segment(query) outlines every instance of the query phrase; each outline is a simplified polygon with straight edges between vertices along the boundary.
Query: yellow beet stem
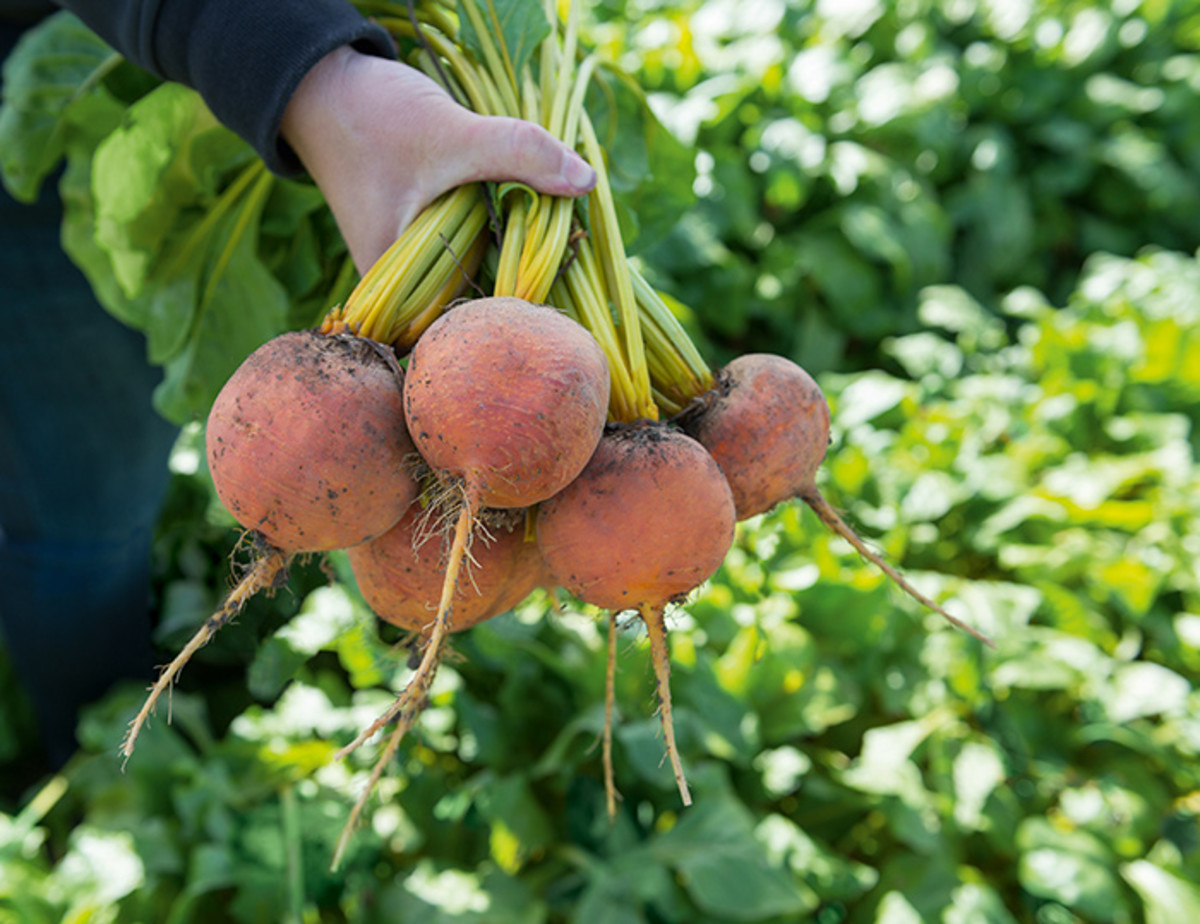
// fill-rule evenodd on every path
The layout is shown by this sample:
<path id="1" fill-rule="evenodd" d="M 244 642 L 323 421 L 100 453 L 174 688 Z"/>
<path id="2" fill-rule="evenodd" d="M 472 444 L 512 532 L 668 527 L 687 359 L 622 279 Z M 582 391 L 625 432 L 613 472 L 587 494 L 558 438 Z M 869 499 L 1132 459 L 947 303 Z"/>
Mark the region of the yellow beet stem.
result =
<path id="1" fill-rule="evenodd" d="M 377 314 L 386 312 L 402 293 L 396 292 L 413 268 L 413 261 L 418 260 L 428 253 L 429 245 L 434 239 L 435 225 L 446 227 L 449 223 L 454 194 L 449 192 L 420 213 L 410 225 L 363 276 L 340 311 L 340 320 L 360 330 Z"/>
<path id="2" fill-rule="evenodd" d="M 682 413 L 686 406 L 680 403 L 675 397 L 659 391 L 658 389 L 652 388 L 652 397 L 661 414 L 668 418 L 670 418 Z"/>
<path id="3" fill-rule="evenodd" d="M 521 297 L 537 303 L 545 303 L 562 264 L 570 236 L 575 207 L 574 201 L 568 198 L 537 196 L 531 206 L 531 216 L 521 256 L 518 277 L 519 282 L 514 292 Z M 576 83 L 570 93 L 565 92 L 571 86 L 564 81 L 557 87 L 558 93 L 547 126 L 548 130 L 565 142 L 573 144 L 578 133 L 579 118 L 587 84 L 594 70 L 595 58 L 588 58 L 576 72 Z"/>
<path id="4" fill-rule="evenodd" d="M 512 207 L 502 248 L 496 294 L 511 294 L 535 303 L 546 303 L 565 256 L 574 215 L 574 201 L 568 198 L 532 195 Z M 577 72 L 574 66 L 577 42 L 578 16 L 571 7 L 563 48 L 550 38 L 541 45 L 542 74 L 540 87 L 530 78 L 525 81 L 527 118 L 540 120 L 545 128 L 565 143 L 574 144 L 578 133 L 579 115 L 588 82 L 594 69 L 594 59 L 587 59 Z M 547 3 L 547 16 L 553 15 L 553 6 Z"/>
<path id="5" fill-rule="evenodd" d="M 573 200 L 556 197 L 539 197 L 533 207 L 534 216 L 521 259 L 521 285 L 518 291 L 521 296 L 533 302 L 544 302 L 549 296 L 550 289 L 561 266 L 570 236 L 575 206 Z M 560 55 L 561 67 L 554 90 L 554 97 L 545 125 L 550 132 L 568 144 L 575 144 L 586 89 L 595 67 L 595 57 L 588 57 L 570 78 L 575 52 L 575 13 L 572 5 L 567 35 L 567 46 Z"/>
<path id="6" fill-rule="evenodd" d="M 535 196 L 523 229 L 525 236 L 513 291 L 532 302 L 551 302 L 568 313 L 591 332 L 600 344 L 611 367 L 610 418 L 628 422 L 643 417 L 657 418 L 639 326 L 638 313 L 601 150 L 592 131 L 590 146 L 584 136 L 585 152 L 598 174 L 597 189 L 584 201 Z M 550 109 L 549 127 L 563 140 L 573 144 L 582 127 L 590 128 L 583 104 L 597 59 L 589 55 L 576 70 L 574 82 L 561 81 L 554 87 L 555 97 Z M 586 205 L 594 209 L 593 229 L 602 228 L 593 240 L 584 236 L 574 244 L 574 252 L 567 255 L 575 209 Z M 568 61 L 565 51 L 571 49 L 573 61 L 577 25 L 573 10 L 568 13 L 567 46 L 560 61 Z M 613 319 L 612 305 L 616 306 L 619 323 Z"/>
<path id="7" fill-rule="evenodd" d="M 501 38 L 496 43 L 502 69 L 497 69 L 497 78 L 502 73 L 513 88 L 515 96 L 520 94 L 518 88 L 522 77 L 517 72 L 506 43 L 503 40 L 503 23 L 495 4 L 494 0 L 484 0 L 488 23 L 492 34 Z M 461 6 L 475 7 L 473 0 L 467 0 Z M 512 114 L 516 115 L 520 112 L 515 109 Z M 491 45 L 487 42 L 485 48 Z"/>
<path id="8" fill-rule="evenodd" d="M 444 286 L 426 301 L 417 294 L 411 299 L 414 305 L 424 307 L 402 326 L 391 341 L 392 345 L 402 350 L 411 349 L 425 330 L 436 320 L 450 303 L 461 294 L 464 289 L 473 285 L 483 257 L 490 243 L 486 235 L 478 233 L 464 255 L 460 257 L 450 250 L 446 252 L 438 259 L 454 263 L 454 272 L 447 266 L 444 271 L 450 275 Z M 430 275 L 440 278 L 445 274 L 439 269 Z"/>
<path id="9" fill-rule="evenodd" d="M 536 121 L 549 129 L 551 123 L 550 119 L 551 101 L 555 85 L 565 77 L 560 70 L 559 61 L 556 55 L 557 47 L 555 40 L 557 36 L 557 27 L 555 34 L 543 41 L 539 49 L 539 57 L 538 110 L 539 114 Z M 551 8 L 552 4 L 546 3 L 546 13 L 548 21 L 557 26 L 557 18 Z"/>
<path id="10" fill-rule="evenodd" d="M 592 216 L 591 229 L 609 296 L 616 310 L 623 350 L 633 386 L 634 418 L 657 419 L 658 412 L 652 398 L 638 309 L 611 190 L 604 164 L 604 155 L 590 120 L 585 112 L 581 114 L 580 128 L 586 154 L 597 171 L 597 185 L 588 198 L 588 207 Z"/>
<path id="11" fill-rule="evenodd" d="M 540 195 L 534 198 L 530 214 L 527 238 L 543 241 L 547 239 L 554 204 L 564 200 L 560 197 L 552 197 Z M 551 263 L 556 263 L 561 261 L 566 240 L 565 235 L 556 254 L 547 253 L 544 262 Z"/>
<path id="12" fill-rule="evenodd" d="M 404 296 L 396 302 L 395 309 L 380 317 L 377 328 L 382 342 L 395 343 L 402 339 L 412 339 L 409 330 L 417 318 L 424 317 L 440 294 L 461 289 L 471 278 L 470 256 L 483 238 L 487 220 L 486 207 L 481 198 L 466 216 L 462 224 L 448 232 L 451 236 L 442 236 L 432 243 L 426 256 L 433 262 L 421 261 L 420 266 L 414 269 L 410 280 L 401 280 Z"/>
<path id="13" fill-rule="evenodd" d="M 418 14 L 418 20 L 422 19 L 434 26 L 451 39 L 457 40 L 459 28 L 457 20 L 450 13 L 447 5 L 439 3 L 430 3 L 412 7 Z"/>
<path id="14" fill-rule="evenodd" d="M 607 302 L 604 283 L 589 239 L 583 238 L 578 242 L 574 256 L 552 289 L 552 302 L 557 305 L 569 303 L 580 323 L 594 335 L 608 360 L 610 371 L 610 415 L 614 420 L 627 422 L 637 419 L 638 402 L 637 395 L 620 340 Z"/>
<path id="15" fill-rule="evenodd" d="M 527 238 L 526 229 L 526 221 L 531 199 L 536 202 L 538 198 L 520 191 L 509 196 L 518 200 L 507 209 L 504 234 L 499 254 L 493 290 L 493 294 L 499 296 L 516 296 L 521 273 L 521 260 Z"/>
<path id="16" fill-rule="evenodd" d="M 554 277 L 562 261 L 569 235 L 572 204 L 569 199 L 526 194 L 510 207 L 496 273 L 494 294 L 515 296 L 538 304 L 546 304 Z"/>
<path id="17" fill-rule="evenodd" d="M 526 120 L 541 125 L 541 105 L 539 89 L 531 74 L 526 70 L 523 74 L 521 87 L 522 91 L 522 104 L 521 117 Z"/>
<path id="18" fill-rule="evenodd" d="M 431 29 L 427 23 L 421 23 L 420 39 L 449 66 L 449 71 L 459 86 L 469 108 L 482 114 L 500 114 L 504 109 L 493 83 L 482 70 L 475 66 L 449 37 L 457 33 L 454 28 L 447 29 L 445 23 L 435 22 Z M 418 34 L 411 21 L 397 17 L 379 17 L 379 23 L 393 35 L 417 39 Z M 425 60 L 423 67 L 432 78 L 442 83 L 431 61 Z"/>
<path id="19" fill-rule="evenodd" d="M 531 302 L 545 303 L 556 275 L 561 266 L 569 238 L 574 206 L 571 200 L 559 197 L 538 196 L 531 208 L 533 226 L 527 231 L 520 256 L 520 268 L 514 294 Z"/>
<path id="20" fill-rule="evenodd" d="M 494 79 L 485 69 L 477 72 L 480 86 L 487 101 L 487 110 L 481 110 L 481 114 L 502 115 L 507 115 L 511 114 L 501 89 Z"/>
<path id="21" fill-rule="evenodd" d="M 687 369 L 698 390 L 692 397 L 702 394 L 711 388 L 713 383 L 712 371 L 683 326 L 662 297 L 631 263 L 630 272 L 642 317 L 652 323 L 670 345 L 673 355 L 680 366 Z"/>
<path id="22" fill-rule="evenodd" d="M 349 328 L 361 336 L 388 344 L 406 337 L 406 327 L 429 308 L 429 300 L 462 278 L 465 257 L 485 230 L 487 214 L 481 191 L 476 183 L 451 190 L 421 212 L 413 223 L 364 275 L 343 306 L 329 313 L 322 327 L 323 331 Z"/>
<path id="23" fill-rule="evenodd" d="M 487 68 L 472 61 L 449 36 L 456 35 L 457 29 L 448 29 L 439 24 L 438 31 L 426 28 L 421 29 L 419 38 L 449 65 L 450 71 L 462 87 L 471 109 L 484 115 L 512 115 L 517 114 L 506 101 L 495 80 Z M 386 19 L 386 26 L 393 34 L 413 38 L 419 37 L 417 31 L 408 20 Z"/>
<path id="24" fill-rule="evenodd" d="M 239 173 L 226 189 L 221 192 L 213 206 L 195 227 L 166 270 L 165 277 L 170 279 L 177 268 L 187 263 L 191 258 L 196 248 L 202 245 L 207 240 L 213 226 L 233 208 L 260 177 L 267 174 L 265 164 L 260 160 L 256 159 Z"/>
<path id="25" fill-rule="evenodd" d="M 224 276 L 225 269 L 251 225 L 257 223 L 274 181 L 273 175 L 263 170 L 256 178 L 246 195 L 248 207 L 243 208 L 208 274 L 208 279 L 200 304 L 209 304 L 214 297 L 215 287 Z"/>
<path id="26" fill-rule="evenodd" d="M 669 404 L 681 409 L 712 389 L 714 383 L 713 374 L 678 319 L 659 294 L 631 264 L 630 270 L 638 305 L 651 381 L 656 394 L 656 404 L 669 415 L 679 412 L 669 410 L 660 397 L 669 396 Z"/>
<path id="27" fill-rule="evenodd" d="M 465 255 L 471 252 L 475 244 L 484 238 L 483 233 L 487 223 L 487 210 L 481 196 L 473 205 L 461 224 L 448 239 L 443 236 L 439 246 L 434 249 L 435 259 L 429 272 L 416 283 L 409 296 L 412 306 L 418 308 L 425 305 L 446 286 L 446 281 L 464 282 Z M 407 306 L 402 306 L 398 313 L 403 319 L 408 317 Z"/>
<path id="28" fill-rule="evenodd" d="M 642 316 L 642 329 L 652 390 L 660 410 L 664 410 L 660 396 L 670 394 L 674 403 L 686 403 L 691 399 L 685 395 L 691 380 L 690 371 L 679 362 L 679 356 L 672 351 L 670 343 L 661 329 L 649 318 Z"/>
<path id="29" fill-rule="evenodd" d="M 573 139 L 578 136 L 580 123 L 585 111 L 584 104 L 585 97 L 597 64 L 598 58 L 593 53 L 583 60 L 578 69 L 570 100 L 564 116 L 561 138 L 566 139 Z"/>
<path id="30" fill-rule="evenodd" d="M 558 49 L 555 43 L 549 41 L 543 42 L 543 106 L 547 107 L 544 124 L 549 131 L 568 143 L 574 143 L 574 130 L 568 134 L 567 118 L 569 101 L 573 95 L 572 88 L 576 86 L 576 76 L 572 73 L 577 55 L 579 20 L 577 4 L 569 3 L 562 48 Z M 557 50 L 557 66 L 552 67 L 554 77 L 552 81 L 547 79 L 546 65 Z M 558 18 L 554 3 L 550 0 L 545 4 L 547 15 L 551 22 L 556 22 Z"/>
<path id="31" fill-rule="evenodd" d="M 409 63 L 421 71 L 428 77 L 449 92 L 456 102 L 465 107 L 474 108 L 470 102 L 470 96 L 454 74 L 439 68 L 431 56 L 422 53 L 411 59 Z"/>
<path id="32" fill-rule="evenodd" d="M 567 288 L 564 284 L 559 283 L 552 287 L 551 303 L 554 307 L 572 320 L 582 325 L 583 321 L 574 302 L 571 297 Z"/>

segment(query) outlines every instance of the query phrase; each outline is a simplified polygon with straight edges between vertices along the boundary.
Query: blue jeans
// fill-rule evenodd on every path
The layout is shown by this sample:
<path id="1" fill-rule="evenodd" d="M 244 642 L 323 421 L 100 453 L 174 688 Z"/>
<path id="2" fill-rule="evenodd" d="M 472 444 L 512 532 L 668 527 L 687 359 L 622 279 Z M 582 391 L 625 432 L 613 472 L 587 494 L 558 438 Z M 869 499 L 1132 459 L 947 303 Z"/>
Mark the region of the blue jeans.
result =
<path id="1" fill-rule="evenodd" d="M 20 205 L 0 191 L 0 405 L 0 635 L 23 685 L 28 690 L 50 762 L 57 767 L 74 751 L 77 712 L 120 679 L 154 677 L 150 633 L 150 555 L 153 530 L 168 480 L 168 456 L 178 429 L 152 410 L 151 395 L 162 374 L 147 364 L 143 335 L 121 325 L 98 305 L 84 277 L 65 256 L 59 244 L 60 207 L 50 181 L 38 205 Z"/>

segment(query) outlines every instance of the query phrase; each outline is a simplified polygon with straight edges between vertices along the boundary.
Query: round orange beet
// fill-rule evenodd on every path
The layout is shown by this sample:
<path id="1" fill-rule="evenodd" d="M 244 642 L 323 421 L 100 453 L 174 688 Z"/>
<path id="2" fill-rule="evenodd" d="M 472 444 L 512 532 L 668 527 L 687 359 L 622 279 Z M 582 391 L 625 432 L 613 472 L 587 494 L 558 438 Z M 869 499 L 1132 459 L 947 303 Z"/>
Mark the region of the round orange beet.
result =
<path id="1" fill-rule="evenodd" d="M 609 427 L 587 466 L 575 481 L 539 507 L 537 530 L 539 547 L 554 582 L 588 603 L 611 610 L 662 606 L 686 594 L 716 572 L 733 540 L 736 512 L 730 489 L 716 463 L 699 443 L 681 432 L 654 422 Z"/>
<path id="2" fill-rule="evenodd" d="M 276 337 L 250 355 L 222 388 L 210 412 L 206 430 L 207 459 L 219 498 L 243 527 L 260 532 L 274 547 L 291 552 L 322 551 L 353 546 L 388 531 L 416 497 L 417 488 L 406 467 L 415 450 L 405 427 L 402 395 L 403 373 L 386 347 L 360 338 L 298 330 Z"/>
<path id="3" fill-rule="evenodd" d="M 609 377 L 607 362 L 595 338 L 579 324 L 551 308 L 508 297 L 475 299 L 451 310 L 434 322 L 419 340 L 410 357 L 405 387 L 405 409 L 410 433 L 423 458 L 439 473 L 463 480 L 472 507 L 515 508 L 527 507 L 556 493 L 582 470 L 599 440 L 607 416 Z"/>
<path id="4" fill-rule="evenodd" d="M 391 530 L 373 540 L 348 550 L 348 557 L 360 590 L 376 615 L 390 623 L 423 635 L 429 635 L 443 590 L 447 553 L 446 536 L 426 534 L 425 511 L 415 504 Z M 452 631 L 461 631 L 513 608 L 545 581 L 545 571 L 536 543 L 526 540 L 523 515 L 513 524 L 477 530 L 469 552 L 471 561 L 455 588 Z"/>
<path id="5" fill-rule="evenodd" d="M 804 369 L 784 357 L 768 354 L 747 354 L 734 359 L 719 372 L 710 405 L 685 423 L 687 430 L 707 449 L 723 471 L 733 493 L 739 519 L 745 519 L 765 511 L 812 488 L 829 443 L 830 411 L 821 389 Z"/>

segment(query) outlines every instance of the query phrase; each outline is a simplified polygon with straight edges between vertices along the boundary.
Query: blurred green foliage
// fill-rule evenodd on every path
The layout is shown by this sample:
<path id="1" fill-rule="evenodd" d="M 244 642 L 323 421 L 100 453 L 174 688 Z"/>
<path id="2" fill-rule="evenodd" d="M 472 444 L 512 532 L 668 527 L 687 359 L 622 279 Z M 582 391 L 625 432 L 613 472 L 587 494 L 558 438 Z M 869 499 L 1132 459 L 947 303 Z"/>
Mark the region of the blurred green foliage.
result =
<path id="1" fill-rule="evenodd" d="M 0 915 L 18 921 L 797 921 L 1195 921 L 1200 909 L 1200 696 L 1191 679 L 1200 667 L 1200 474 L 1194 442 L 1200 363 L 1200 264 L 1191 257 L 1155 250 L 1135 259 L 1094 256 L 1068 303 L 1055 308 L 1033 289 L 1014 290 L 992 314 L 954 285 L 927 288 L 917 310 L 927 329 L 882 344 L 904 375 L 875 372 L 826 377 L 836 428 L 821 488 L 922 588 L 992 635 L 991 652 L 899 594 L 797 504 L 745 524 L 721 572 L 672 623 L 676 725 L 697 804 L 682 811 L 663 755 L 647 653 L 631 624 L 621 633 L 615 766 L 622 798 L 616 822 L 606 820 L 597 738 L 603 722 L 604 615 L 543 596 L 458 638 L 419 730 L 384 781 L 341 871 L 327 869 L 336 839 L 375 750 L 331 764 L 332 753 L 380 710 L 407 678 L 403 648 L 377 627 L 336 555 L 337 583 L 303 570 L 283 598 L 259 601 L 203 654 L 174 695 L 172 723 L 155 722 L 123 773 L 114 748 L 143 691 L 121 690 L 93 708 L 80 729 L 85 748 L 65 770 L 0 815 Z M 159 533 L 163 639 L 170 648 L 206 615 L 223 574 L 228 524 L 186 439 L 177 450 L 174 507 Z"/>
<path id="2" fill-rule="evenodd" d="M 0 805 L 0 922 L 481 922 L 1089 922 L 1190 924 L 1200 917 L 1200 467 L 1200 225 L 1196 205 L 1200 132 L 1200 4 L 1130 1 L 1109 6 L 1052 2 L 706 3 L 692 9 L 646 2 L 598 5 L 593 39 L 638 76 L 667 124 L 698 149 L 697 204 L 641 256 L 662 286 L 688 306 L 713 359 L 753 348 L 789 353 L 819 368 L 834 414 L 833 440 L 819 486 L 861 531 L 920 587 L 997 640 L 990 651 L 902 596 L 798 504 L 744 524 L 721 572 L 671 619 L 676 727 L 697 804 L 682 810 L 663 752 L 646 649 L 632 621 L 621 632 L 615 761 L 622 798 L 614 824 L 605 817 L 599 750 L 605 659 L 604 615 L 542 596 L 457 638 L 426 715 L 383 782 L 340 872 L 328 871 L 335 840 L 372 764 L 374 745 L 338 764 L 330 756 L 383 707 L 408 676 L 401 639 L 375 623 L 336 554 L 332 583 L 316 562 L 297 570 L 288 592 L 256 601 L 200 655 L 123 772 L 115 748 L 144 691 L 121 689 L 90 710 L 79 731 L 85 747 L 59 776 L 28 779 Z M 176 449 L 174 486 L 155 549 L 161 645 L 173 650 L 208 613 L 227 577 L 233 525 L 212 495 L 193 426 Z M 15 780 L 33 740 L 19 693 L 0 662 L 0 767 Z M 300 198 L 266 204 L 307 227 L 314 213 Z"/>
<path id="3" fill-rule="evenodd" d="M 608 0 L 597 6 L 610 19 L 595 35 L 602 47 L 637 71 L 665 122 L 701 150 L 697 205 L 649 255 L 661 285 L 693 307 L 718 356 L 763 349 L 790 355 L 811 369 L 845 371 L 873 366 L 882 336 L 915 330 L 921 289 L 952 281 L 987 304 L 1017 285 L 1035 285 L 1057 304 L 1067 296 L 1087 255 L 1098 250 L 1129 256 L 1149 244 L 1190 252 L 1200 245 L 1199 7 L 1194 2 L 989 2 L 985 0 L 865 0 L 856 3 L 716 0 L 677 4 Z"/>

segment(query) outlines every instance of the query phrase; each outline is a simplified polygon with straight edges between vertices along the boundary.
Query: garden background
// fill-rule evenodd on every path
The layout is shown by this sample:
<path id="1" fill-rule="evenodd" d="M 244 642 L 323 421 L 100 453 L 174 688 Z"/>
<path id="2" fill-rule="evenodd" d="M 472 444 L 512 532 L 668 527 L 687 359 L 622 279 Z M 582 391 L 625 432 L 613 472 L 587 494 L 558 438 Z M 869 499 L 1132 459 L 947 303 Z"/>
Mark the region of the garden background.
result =
<path id="1" fill-rule="evenodd" d="M 749 350 L 786 353 L 817 374 L 833 406 L 834 434 L 819 486 L 859 530 L 923 589 L 996 639 L 990 651 L 904 597 L 797 503 L 744 524 L 722 570 L 671 621 L 676 725 L 697 804 L 683 810 L 663 754 L 645 645 L 631 623 L 621 642 L 615 760 L 622 800 L 615 824 L 606 819 L 599 753 L 605 654 L 603 615 L 544 595 L 459 637 L 425 717 L 383 783 L 340 871 L 328 870 L 334 844 L 375 753 L 372 747 L 341 764 L 329 757 L 404 684 L 404 658 L 358 597 L 342 559 L 297 569 L 288 590 L 254 603 L 196 658 L 123 772 L 116 748 L 144 690 L 121 688 L 90 709 L 79 729 L 84 748 L 58 776 L 38 776 L 29 708 L 0 656 L 0 922 L 587 922 L 1089 922 L 1195 924 L 1200 914 L 1200 264 L 1200 3 L 1151 0 L 1097 4 L 1040 0 L 709 0 L 700 4 L 610 0 L 587 7 L 588 40 L 635 76 L 686 157 L 690 201 L 636 197 L 650 163 L 636 146 L 614 150 L 614 171 L 644 228 L 637 252 L 714 363 Z M 212 494 L 197 423 L 184 427 L 154 554 L 158 644 L 174 652 L 224 592 L 237 531 Z M 278 324 L 306 324 L 326 302 L 309 267 L 340 252 L 310 187 L 293 183 L 264 212 L 256 259 L 238 250 L 226 285 L 233 293 L 271 288 L 287 307 Z M 63 198 L 105 209 L 104 138 L 135 105 L 165 104 L 153 83 L 117 66 L 81 96 L 64 83 L 62 150 L 3 162 L 13 189 L 35 188 L 45 163 L 66 152 Z M 206 361 L 157 342 L 172 381 L 160 403 L 180 420 L 197 415 L 206 393 L 180 385 Z M 123 252 L 126 284 L 137 240 L 95 242 L 77 211 L 66 244 L 97 280 Z M 175 153 L 243 163 L 249 150 L 209 126 Z M 84 74 L 107 52 L 62 20 L 54 42 L 68 41 Z M 100 293 L 113 310 L 150 325 L 128 287 Z M 190 207 L 217 200 L 217 173 L 193 177 Z M 10 78 L 5 133 L 12 133 L 21 85 Z"/>

